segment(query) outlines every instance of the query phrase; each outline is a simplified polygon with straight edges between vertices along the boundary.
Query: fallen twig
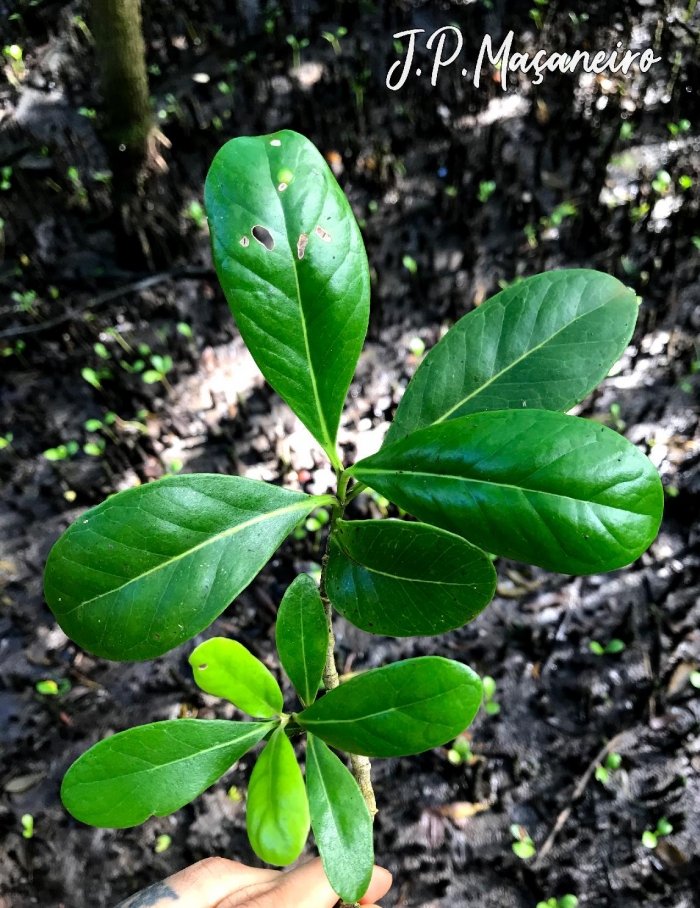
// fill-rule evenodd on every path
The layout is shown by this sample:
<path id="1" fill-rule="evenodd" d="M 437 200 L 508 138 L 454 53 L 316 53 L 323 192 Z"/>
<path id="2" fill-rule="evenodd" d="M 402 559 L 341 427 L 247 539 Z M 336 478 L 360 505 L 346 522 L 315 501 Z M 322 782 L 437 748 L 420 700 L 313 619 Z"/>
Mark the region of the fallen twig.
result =
<path id="1" fill-rule="evenodd" d="M 142 291 L 168 280 L 206 278 L 212 278 L 216 275 L 211 268 L 179 268 L 149 276 L 106 292 L 94 298 L 85 305 L 78 309 L 71 308 L 62 315 L 35 325 L 18 326 L 0 332 L 0 340 L 7 340 L 44 332 L 81 316 L 112 301 L 128 294 Z"/>

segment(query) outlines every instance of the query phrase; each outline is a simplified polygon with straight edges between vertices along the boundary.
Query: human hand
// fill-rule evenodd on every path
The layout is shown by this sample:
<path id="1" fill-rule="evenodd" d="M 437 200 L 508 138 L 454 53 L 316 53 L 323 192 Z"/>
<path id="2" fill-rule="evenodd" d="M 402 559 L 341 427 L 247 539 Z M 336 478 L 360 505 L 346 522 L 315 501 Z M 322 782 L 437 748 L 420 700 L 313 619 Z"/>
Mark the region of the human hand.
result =
<path id="1" fill-rule="evenodd" d="M 320 859 L 313 860 L 288 872 L 252 868 L 237 862 L 218 857 L 212 857 L 201 861 L 135 894 L 119 904 L 116 908 L 333 908 L 339 902 L 324 873 Z M 369 908 L 380 908 L 373 903 L 385 895 L 391 886 L 392 876 L 387 870 L 375 866 L 369 889 L 360 904 Z"/>

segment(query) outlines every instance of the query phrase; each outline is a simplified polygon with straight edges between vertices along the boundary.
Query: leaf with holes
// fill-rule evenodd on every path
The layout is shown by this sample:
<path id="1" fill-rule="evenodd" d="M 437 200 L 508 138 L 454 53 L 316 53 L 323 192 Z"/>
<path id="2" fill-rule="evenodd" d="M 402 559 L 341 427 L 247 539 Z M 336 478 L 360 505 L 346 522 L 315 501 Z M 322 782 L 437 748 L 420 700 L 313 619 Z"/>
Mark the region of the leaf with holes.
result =
<path id="1" fill-rule="evenodd" d="M 292 747 L 284 728 L 280 727 L 272 735 L 257 761 L 250 778 L 247 799 L 247 829 L 250 842 L 256 854 L 264 861 L 278 865 L 288 865 L 299 857 L 307 839 L 310 825 L 308 802 L 303 778 Z"/>
<path id="2" fill-rule="evenodd" d="M 284 701 L 279 685 L 265 665 L 251 654 L 246 648 L 236 641 L 216 636 L 197 646 L 189 658 L 195 681 L 200 688 L 211 695 L 227 699 L 241 710 L 255 717 L 269 718 L 282 712 Z"/>
<path id="3" fill-rule="evenodd" d="M 49 555 L 44 578 L 45 598 L 63 631 L 84 649 L 103 657 L 118 660 L 145 660 L 165 653 L 206 628 L 253 579 L 298 521 L 313 510 L 333 500 L 331 496 L 314 497 L 241 477 L 201 474 L 172 477 L 121 492 L 83 514 L 60 538 Z"/>
<path id="4" fill-rule="evenodd" d="M 126 828 L 142 823 L 151 816 L 163 817 L 174 812 L 191 801 L 214 783 L 244 754 L 274 728 L 277 723 L 181 719 L 163 721 L 130 729 L 100 741 L 78 759 L 67 772 L 62 783 L 61 797 L 66 808 L 76 819 L 94 826 L 109 828 Z"/>
<path id="5" fill-rule="evenodd" d="M 351 753 L 380 757 L 393 757 L 417 753 L 440 746 L 453 739 L 469 725 L 478 711 L 482 697 L 482 686 L 479 677 L 465 665 L 440 657 L 427 656 L 410 659 L 361 674 L 333 689 L 295 717 L 299 725 L 332 746 Z"/>
<path id="6" fill-rule="evenodd" d="M 281 662 L 303 704 L 308 705 L 314 701 L 320 685 L 327 655 L 329 635 L 324 606 L 315 583 L 309 575 L 301 574 L 294 580 L 285 593 L 279 608 L 276 626 L 276 643 Z"/>
<path id="7" fill-rule="evenodd" d="M 309 733 L 306 754 L 306 775 L 311 825 L 326 875 L 334 891 L 346 902 L 357 902 L 366 892 L 372 876 L 374 859 L 372 819 L 357 783 L 340 759 L 319 739 Z"/>
<path id="8" fill-rule="evenodd" d="M 649 547 L 658 532 L 663 506 L 663 492 L 657 472 L 649 460 L 620 434 L 596 423 L 554 412 L 506 410 L 475 414 L 420 430 L 350 468 L 353 475 L 420 519 L 458 534 L 488 551 L 564 573 L 585 574 L 612 570 L 630 563 Z"/>
<path id="9" fill-rule="evenodd" d="M 308 139 L 287 129 L 267 136 L 235 138 L 217 153 L 206 180 L 205 197 L 217 273 L 242 335 L 263 374 L 321 444 L 336 468 L 340 464 L 335 444 L 341 411 L 366 333 L 369 310 L 369 271 L 362 238 L 349 204 L 320 153 Z"/>
<path id="10" fill-rule="evenodd" d="M 371 633 L 398 636 L 439 634 L 459 627 L 476 617 L 492 599 L 496 584 L 496 574 L 489 557 L 462 537 L 425 524 L 396 520 L 340 521 L 330 540 L 326 583 L 329 599 L 344 617 L 358 627 Z"/>
<path id="11" fill-rule="evenodd" d="M 638 310 L 635 293 L 610 275 L 591 270 L 575 269 L 544 273 L 514 284 L 459 320 L 426 356 L 408 386 L 384 441 L 388 445 L 421 428 L 472 413 L 493 410 L 532 408 L 567 411 L 593 390 L 623 353 L 632 335 Z"/>

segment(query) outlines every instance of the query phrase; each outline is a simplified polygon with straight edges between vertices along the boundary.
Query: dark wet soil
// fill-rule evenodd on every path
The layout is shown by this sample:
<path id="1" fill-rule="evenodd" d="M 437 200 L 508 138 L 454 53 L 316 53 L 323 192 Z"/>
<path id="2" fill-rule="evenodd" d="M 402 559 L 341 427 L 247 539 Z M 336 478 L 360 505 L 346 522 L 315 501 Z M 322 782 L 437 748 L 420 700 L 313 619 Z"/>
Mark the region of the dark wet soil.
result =
<path id="1" fill-rule="evenodd" d="M 657 542 L 635 565 L 606 576 L 570 578 L 499 560 L 499 595 L 475 623 L 441 638 L 398 640 L 371 637 L 338 620 L 340 665 L 345 672 L 431 652 L 462 660 L 496 679 L 497 716 L 482 714 L 470 730 L 474 761 L 454 766 L 443 749 L 406 759 L 375 762 L 378 858 L 396 877 L 387 907 L 533 908 L 538 901 L 572 892 L 586 908 L 689 908 L 700 903 L 700 693 L 688 680 L 700 663 L 700 441 L 698 405 L 700 386 L 700 88 L 700 7 L 687 19 L 685 2 L 549 3 L 292 2 L 157 0 L 144 4 L 151 84 L 167 170 L 155 169 L 146 183 L 133 243 L 117 237 L 99 123 L 96 67 L 84 3 L 0 3 L 2 45 L 21 44 L 25 68 L 0 86 L 1 237 L 0 242 L 0 436 L 11 437 L 0 456 L 0 907 L 112 905 L 138 888 L 210 853 L 258 864 L 245 837 L 246 758 L 199 800 L 172 816 L 126 831 L 93 830 L 70 819 L 59 802 L 60 779 L 71 762 L 97 739 L 135 724 L 185 715 L 232 717 L 234 710 L 196 691 L 187 672 L 188 645 L 150 664 L 110 664 L 78 651 L 56 626 L 41 597 L 41 575 L 49 548 L 71 519 L 112 492 L 178 470 L 231 472 L 323 492 L 332 478 L 313 442 L 261 379 L 236 330 L 212 273 L 206 230 L 196 209 L 209 161 L 226 138 L 290 127 L 307 134 L 327 156 L 361 220 L 373 272 L 373 319 L 340 434 L 348 458 L 376 448 L 416 362 L 410 343 L 419 336 L 430 348 L 445 327 L 508 282 L 550 268 L 580 266 L 604 269 L 635 287 L 641 298 L 639 326 L 623 361 L 579 412 L 621 430 L 658 465 L 667 492 L 665 521 Z M 518 76 L 505 94 L 491 71 L 477 89 L 451 66 L 433 87 L 422 77 L 391 93 L 384 85 L 394 33 L 414 26 L 430 32 L 453 21 L 463 27 L 465 64 L 472 69 L 484 32 L 500 43 L 511 28 L 519 50 L 654 46 L 661 63 L 625 79 L 548 74 L 539 87 Z M 214 625 L 214 632 L 235 636 L 278 671 L 272 637 L 277 604 L 291 578 L 321 561 L 314 534 L 287 541 L 263 572 Z M 144 383 L 134 363 L 153 354 L 173 356 L 168 388 Z M 528 831 L 539 855 L 524 862 L 511 851 L 513 823 Z M 665 816 L 674 828 L 653 851 L 642 846 L 641 836 Z M 593 775 L 606 747 L 623 758 L 605 785 Z M 381 514 L 381 501 L 357 498 L 354 517 Z M 589 643 L 623 640 L 620 654 L 596 656 Z M 297 68 L 287 35 L 309 39 Z M 78 453 L 49 461 L 44 452 L 73 442 Z M 106 431 L 88 431 L 84 424 L 117 413 Z M 63 694 L 40 695 L 36 683 L 54 679 Z M 21 816 L 34 817 L 34 836 L 23 838 Z M 338 53 L 323 35 L 343 27 Z M 157 835 L 173 839 L 167 851 L 155 853 Z M 98 388 L 83 379 L 85 368 L 101 374 Z M 427 74 L 431 61 L 423 49 L 417 59 Z"/>

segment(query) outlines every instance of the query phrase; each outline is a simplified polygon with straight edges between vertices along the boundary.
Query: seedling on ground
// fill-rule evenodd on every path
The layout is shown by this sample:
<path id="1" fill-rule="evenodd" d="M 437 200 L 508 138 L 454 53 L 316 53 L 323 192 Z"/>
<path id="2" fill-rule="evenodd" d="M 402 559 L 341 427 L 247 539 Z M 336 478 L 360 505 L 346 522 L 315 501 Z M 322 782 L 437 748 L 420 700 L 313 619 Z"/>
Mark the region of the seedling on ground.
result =
<path id="1" fill-rule="evenodd" d="M 685 119 L 681 119 L 676 123 L 668 123 L 667 126 L 668 130 L 673 137 L 676 137 L 681 134 L 690 130 L 691 124 L 689 120 Z"/>
<path id="2" fill-rule="evenodd" d="M 496 712 L 495 685 L 458 661 L 425 655 L 359 673 L 340 683 L 334 655 L 333 609 L 362 631 L 387 636 L 428 636 L 448 632 L 475 618 L 495 595 L 494 555 L 577 575 L 613 570 L 635 561 L 654 539 L 661 519 L 664 492 L 654 466 L 629 441 L 604 425 L 565 414 L 595 388 L 626 348 L 638 313 L 636 294 L 611 276 L 588 270 L 558 271 L 533 277 L 505 290 L 458 321 L 425 356 L 407 387 L 379 453 L 347 465 L 337 447 L 337 430 L 368 325 L 370 280 L 362 238 L 349 205 L 321 154 L 304 137 L 287 130 L 265 136 L 234 139 L 219 150 L 206 181 L 205 200 L 217 272 L 244 340 L 266 378 L 316 439 L 337 476 L 332 493 L 315 495 L 233 475 L 179 474 L 123 491 L 82 515 L 55 544 L 45 570 L 45 596 L 61 627 L 78 645 L 105 659 L 151 660 L 202 634 L 252 581 L 299 522 L 330 508 L 326 550 L 312 572 L 295 578 L 281 599 L 275 631 L 279 660 L 298 696 L 286 704 L 277 678 L 237 640 L 206 638 L 188 656 L 198 687 L 237 706 L 251 721 L 171 719 L 119 732 L 94 746 L 69 769 L 62 786 L 63 802 L 74 817 L 97 826 L 124 828 L 175 812 L 213 784 L 254 745 L 263 745 L 249 779 L 246 802 L 248 835 L 260 859 L 280 866 L 297 860 L 312 828 L 330 884 L 344 901 L 357 902 L 366 892 L 373 866 L 372 817 L 376 810 L 368 758 L 403 756 L 443 746 L 464 734 L 484 700 L 487 712 Z M 349 520 L 345 508 L 365 487 L 417 520 Z M 525 860 L 536 852 L 527 832 L 516 825 L 514 851 Z M 293 745 L 306 737 L 304 778 Z M 156 381 L 169 370 L 164 356 Z"/>
<path id="3" fill-rule="evenodd" d="M 455 740 L 452 746 L 447 753 L 448 760 L 454 765 L 459 765 L 463 764 L 472 765 L 476 762 L 478 758 L 472 752 L 469 738 L 465 735 L 460 735 Z"/>
<path id="4" fill-rule="evenodd" d="M 112 374 L 109 369 L 104 369 L 96 370 L 89 367 L 81 368 L 81 376 L 85 381 L 97 390 L 103 391 L 102 381 L 111 378 Z"/>
<path id="5" fill-rule="evenodd" d="M 12 443 L 14 439 L 14 436 L 12 432 L 7 432 L 6 434 L 0 437 L 0 451 L 5 450 L 13 451 L 12 447 Z"/>
<path id="6" fill-rule="evenodd" d="M 24 814 L 21 818 L 22 834 L 25 839 L 31 839 L 34 835 L 34 817 L 30 814 Z"/>
<path id="7" fill-rule="evenodd" d="M 496 185 L 495 181 L 490 180 L 486 181 L 481 181 L 479 184 L 479 188 L 477 196 L 479 202 L 486 203 L 496 189 Z"/>
<path id="8" fill-rule="evenodd" d="M 667 170 L 661 170 L 657 172 L 656 176 L 652 182 L 652 187 L 658 194 L 663 195 L 667 194 L 672 187 L 673 183 L 672 177 L 670 175 Z"/>
<path id="9" fill-rule="evenodd" d="M 44 696 L 59 696 L 67 692 L 71 689 L 71 682 L 67 679 L 62 679 L 58 682 L 52 679 L 46 679 L 36 683 L 35 688 L 38 693 Z"/>
<path id="10" fill-rule="evenodd" d="M 604 645 L 599 642 L 594 640 L 589 642 L 589 648 L 592 653 L 598 656 L 607 655 L 615 655 L 624 651 L 626 647 L 625 643 L 621 639 L 614 638 Z"/>
<path id="11" fill-rule="evenodd" d="M 533 857 L 536 853 L 536 849 L 534 844 L 525 827 L 516 824 L 512 824 L 510 828 L 511 834 L 515 840 L 512 844 L 512 850 L 521 860 L 527 860 Z"/>
<path id="12" fill-rule="evenodd" d="M 167 378 L 167 374 L 173 367 L 173 361 L 171 356 L 152 355 L 150 358 L 152 368 L 143 372 L 142 378 L 145 383 L 150 384 L 161 382 L 168 392 L 173 392 L 173 388 Z"/>
<path id="13" fill-rule="evenodd" d="M 497 715 L 500 711 L 500 704 L 495 700 L 496 688 L 496 682 L 491 676 L 484 676 L 482 679 L 484 702 L 484 708 L 487 714 L 491 716 Z"/>
<path id="14" fill-rule="evenodd" d="M 344 26 L 340 26 L 334 33 L 330 32 L 322 32 L 321 34 L 322 38 L 330 43 L 336 55 L 340 55 L 341 51 L 340 38 L 341 38 L 347 35 L 347 30 Z"/>
<path id="15" fill-rule="evenodd" d="M 291 46 L 293 55 L 293 69 L 298 69 L 301 64 L 301 50 L 309 45 L 309 40 L 306 38 L 299 40 L 292 34 L 286 36 L 286 42 Z"/>
<path id="16" fill-rule="evenodd" d="M 198 229 L 202 230 L 206 225 L 207 221 L 204 209 L 200 202 L 196 200 L 192 200 L 186 210 L 186 216 L 195 223 Z"/>
<path id="17" fill-rule="evenodd" d="M 692 686 L 697 689 L 700 689 L 700 671 L 697 670 L 690 673 L 689 677 L 689 681 Z"/>
<path id="18" fill-rule="evenodd" d="M 673 831 L 673 825 L 664 817 L 659 820 L 654 830 L 647 830 L 643 833 L 641 841 L 644 846 L 649 849 L 653 849 L 657 846 L 659 839 L 670 835 Z"/>
<path id="19" fill-rule="evenodd" d="M 605 785 L 609 782 L 611 774 L 620 768 L 622 759 L 619 753 L 609 753 L 603 764 L 597 767 L 595 773 L 595 779 Z"/>
<path id="20" fill-rule="evenodd" d="M 54 448 L 48 449 L 44 451 L 44 457 L 48 460 L 53 462 L 65 460 L 72 458 L 79 450 L 79 444 L 75 441 L 70 441 L 66 444 L 62 444 Z"/>
<path id="21" fill-rule="evenodd" d="M 565 895 L 558 899 L 554 897 L 552 897 L 545 901 L 538 902 L 536 908 L 577 908 L 579 901 L 577 897 L 569 894 L 570 895 Z"/>
<path id="22" fill-rule="evenodd" d="M 184 322 L 179 322 L 176 327 L 179 334 L 180 334 L 188 339 L 193 339 L 193 333 L 190 325 Z"/>
<path id="23" fill-rule="evenodd" d="M 155 853 L 159 854 L 167 851 L 171 844 L 172 840 L 170 836 L 166 834 L 161 834 L 157 836 L 156 843 L 154 849 Z"/>
<path id="24" fill-rule="evenodd" d="M 409 271 L 409 273 L 413 275 L 417 274 L 418 266 L 416 262 L 412 257 L 408 255 L 404 255 L 402 259 L 402 263 L 405 269 Z"/>

